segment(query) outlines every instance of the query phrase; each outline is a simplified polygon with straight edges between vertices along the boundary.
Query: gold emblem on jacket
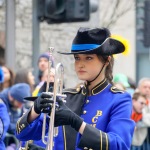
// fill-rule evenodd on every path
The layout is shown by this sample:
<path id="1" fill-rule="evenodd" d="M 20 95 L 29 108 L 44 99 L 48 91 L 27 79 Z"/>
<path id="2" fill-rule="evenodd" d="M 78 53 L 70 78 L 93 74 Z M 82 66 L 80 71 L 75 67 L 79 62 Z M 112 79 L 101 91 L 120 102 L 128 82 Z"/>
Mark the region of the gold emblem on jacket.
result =
<path id="1" fill-rule="evenodd" d="M 102 111 L 101 110 L 97 110 L 97 111 L 96 115 L 92 118 L 92 124 L 93 122 L 92 126 L 95 127 L 99 117 L 102 116 Z"/>

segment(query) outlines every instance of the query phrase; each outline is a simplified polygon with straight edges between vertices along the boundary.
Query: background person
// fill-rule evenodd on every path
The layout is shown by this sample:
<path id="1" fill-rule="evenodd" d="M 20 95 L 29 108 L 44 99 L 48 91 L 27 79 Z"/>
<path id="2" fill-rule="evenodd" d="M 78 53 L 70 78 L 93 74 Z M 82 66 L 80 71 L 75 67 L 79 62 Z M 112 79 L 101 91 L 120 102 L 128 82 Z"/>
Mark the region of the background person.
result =
<path id="1" fill-rule="evenodd" d="M 129 83 L 129 79 L 125 74 L 121 73 L 119 73 L 115 75 L 113 79 L 115 86 L 118 86 L 116 87 L 123 89 L 121 90 L 125 90 L 132 96 L 135 90 L 135 88 L 133 88 L 133 83 L 131 83 L 131 78 Z"/>
<path id="2" fill-rule="evenodd" d="M 48 69 L 46 69 L 43 73 L 41 78 L 41 82 L 36 86 L 34 92 L 33 90 L 32 96 L 39 96 L 42 92 L 46 92 L 46 88 L 48 77 Z M 45 146 L 42 141 L 43 140 L 39 140 L 37 141 L 22 141 L 21 143 L 21 147 L 23 148 L 27 146 L 28 144 L 29 149 L 32 150 L 32 149 L 34 150 L 34 148 L 40 148 L 37 146 L 40 146 L 45 147 Z M 50 81 L 49 87 L 49 91 L 52 92 L 53 92 L 54 81 L 55 73 L 55 69 L 53 68 L 51 68 L 49 76 L 49 83 Z M 32 101 L 27 101 L 25 102 L 29 102 L 33 103 Z M 41 148 L 39 149 L 41 150 Z"/>
<path id="3" fill-rule="evenodd" d="M 16 121 L 22 116 L 23 112 L 24 97 L 30 96 L 31 95 L 30 90 L 30 88 L 28 84 L 24 83 L 20 83 L 16 84 L 11 87 L 4 90 L 0 93 L 0 97 L 4 102 L 6 105 L 7 109 L 9 113 L 10 119 L 10 126 L 8 130 L 9 133 L 13 134 L 15 133 Z"/>
<path id="4" fill-rule="evenodd" d="M 139 80 L 137 90 L 141 92 L 142 94 L 146 95 L 148 103 L 150 104 L 150 78 L 145 78 L 147 77 L 143 78 L 142 78 Z"/>
<path id="5" fill-rule="evenodd" d="M 132 115 L 131 118 L 135 121 L 136 125 L 134 132 L 132 141 L 132 145 L 131 150 L 141 150 L 141 147 L 147 135 L 147 131 L 148 127 L 143 120 L 144 115 L 142 111 L 143 111 L 143 110 L 146 105 L 146 96 L 142 94 L 139 92 L 135 92 L 133 95 L 132 99 L 133 105 Z"/>
<path id="6" fill-rule="evenodd" d="M 43 90 L 41 89 L 42 85 L 44 88 L 43 92 L 46 92 L 45 88 L 46 90 L 46 85 L 48 78 L 48 69 L 46 69 L 43 73 L 41 77 L 41 82 L 36 86 L 34 92 L 33 90 L 32 96 L 39 96 L 41 92 L 40 89 Z M 53 68 L 51 68 L 49 75 L 49 84 L 50 82 L 49 88 L 51 88 L 51 90 L 49 91 L 53 92 L 54 81 L 55 75 L 55 69 Z"/>
<path id="7" fill-rule="evenodd" d="M 26 83 L 30 86 L 31 92 L 31 94 L 34 90 L 35 82 L 35 78 L 32 72 L 32 69 L 24 68 L 20 69 L 16 72 L 14 83 L 14 84 L 21 83 Z"/>
<path id="8" fill-rule="evenodd" d="M 14 140 L 15 141 L 16 141 L 14 136 L 15 134 L 16 123 L 18 119 L 22 116 L 24 111 L 23 109 L 24 97 L 29 96 L 31 95 L 30 90 L 30 88 L 28 84 L 24 83 L 20 83 L 16 84 L 11 87 L 4 90 L 0 93 L 0 98 L 4 103 L 7 109 L 7 114 L 5 115 L 8 115 L 10 120 L 9 129 L 8 127 L 7 133 L 8 133 L 5 140 L 6 146 L 7 146 L 12 143 L 9 143 L 11 140 L 13 136 Z"/>
<path id="9" fill-rule="evenodd" d="M 148 125 L 148 131 L 147 136 L 142 146 L 141 150 L 145 150 L 150 149 L 150 127 L 149 129 L 150 125 L 150 78 L 146 77 L 142 78 L 141 78 L 138 83 L 138 87 L 137 87 L 136 91 L 138 91 L 143 94 L 146 95 L 147 100 L 147 104 L 145 108 L 143 110 L 144 115 L 143 118 L 144 122 Z"/>
<path id="10" fill-rule="evenodd" d="M 39 69 L 37 83 L 35 84 L 37 84 L 42 81 L 43 72 L 48 69 L 49 57 L 50 57 L 48 53 L 44 52 L 46 53 L 41 54 L 38 59 L 38 67 Z M 51 55 L 51 63 L 52 61 L 51 67 L 54 68 L 54 59 Z"/>
<path id="11" fill-rule="evenodd" d="M 14 84 L 21 83 L 26 83 L 30 86 L 30 90 L 31 96 L 33 91 L 34 91 L 35 87 L 34 88 L 35 84 L 35 79 L 31 69 L 23 68 L 19 70 L 16 72 L 15 81 L 14 79 Z M 33 102 L 31 101 L 25 101 L 25 104 L 24 105 L 26 109 L 29 109 L 33 104 Z"/>
<path id="12" fill-rule="evenodd" d="M 0 148 L 1 150 L 5 150 L 6 148 L 4 143 L 4 139 L 6 135 L 10 122 L 10 120 L 6 105 L 5 104 L 2 100 L 1 98 L 0 100 Z"/>
<path id="13" fill-rule="evenodd" d="M 4 79 L 3 83 L 0 83 L 0 92 L 5 89 L 11 87 L 14 83 L 15 74 L 14 73 L 11 69 L 6 66 L 1 66 L 1 68 L 3 71 L 4 75 Z"/>

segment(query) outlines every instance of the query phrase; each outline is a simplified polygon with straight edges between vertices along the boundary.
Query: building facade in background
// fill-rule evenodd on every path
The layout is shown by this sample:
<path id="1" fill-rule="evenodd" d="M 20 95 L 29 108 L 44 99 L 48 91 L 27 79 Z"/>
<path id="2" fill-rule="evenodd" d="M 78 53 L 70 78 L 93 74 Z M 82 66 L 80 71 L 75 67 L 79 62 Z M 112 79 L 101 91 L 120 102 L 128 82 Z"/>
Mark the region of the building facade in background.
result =
<path id="1" fill-rule="evenodd" d="M 133 0 L 129 1 L 126 5 L 126 0 L 120 0 L 118 5 L 115 5 L 117 1 L 111 0 L 99 0 L 99 8 L 96 12 L 91 14 L 89 22 L 64 23 L 58 24 L 48 24 L 45 22 L 40 23 L 40 52 L 42 53 L 49 50 L 47 49 L 52 45 L 55 49 L 54 56 L 56 65 L 60 61 L 64 66 L 65 71 L 64 73 L 65 87 L 75 86 L 77 82 L 81 82 L 77 80 L 74 70 L 73 61 L 73 56 L 66 56 L 58 54 L 56 51 L 70 51 L 71 43 L 79 27 L 107 27 L 111 30 L 112 34 L 116 34 L 122 36 L 129 41 L 130 45 L 130 49 L 129 53 L 125 56 L 121 54 L 115 57 L 115 67 L 114 74 L 119 73 L 123 73 L 125 74 L 134 80 L 136 80 L 136 40 L 135 36 L 136 34 L 135 21 L 136 15 L 135 10 L 135 1 Z M 16 28 L 15 33 L 16 31 L 16 60 L 15 64 L 16 64 L 15 70 L 22 67 L 27 67 L 31 68 L 32 66 L 32 23 L 32 0 L 16 0 Z M 6 2 L 0 8 L 0 44 L 5 48 L 5 42 L 4 38 L 5 32 L 5 21 Z"/>

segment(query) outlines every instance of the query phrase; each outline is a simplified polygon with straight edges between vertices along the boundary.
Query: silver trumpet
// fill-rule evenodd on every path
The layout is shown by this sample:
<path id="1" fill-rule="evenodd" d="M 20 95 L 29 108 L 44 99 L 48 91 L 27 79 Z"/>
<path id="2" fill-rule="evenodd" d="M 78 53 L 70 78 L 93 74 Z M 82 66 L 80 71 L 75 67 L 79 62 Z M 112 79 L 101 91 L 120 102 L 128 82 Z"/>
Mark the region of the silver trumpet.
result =
<path id="1" fill-rule="evenodd" d="M 63 100 L 63 102 L 66 97 L 66 95 L 62 94 L 63 84 L 64 67 L 63 66 L 61 63 L 57 64 L 55 71 L 54 85 L 53 92 L 48 92 L 49 86 L 49 79 L 51 67 L 51 58 L 49 59 L 48 74 L 47 85 L 46 89 L 46 93 L 52 96 L 54 103 L 53 101 L 51 112 L 49 118 L 50 116 L 49 128 L 48 132 L 47 141 L 45 140 L 46 134 L 45 136 L 46 126 L 46 122 L 47 114 L 44 114 L 43 122 L 42 133 L 42 140 L 45 145 L 46 143 L 46 150 L 53 150 L 54 142 L 53 143 L 53 138 L 57 136 L 58 134 L 58 127 L 54 127 L 55 115 L 56 101 L 56 97 L 58 96 L 62 98 Z M 53 55 L 51 55 L 54 50 L 54 48 L 52 47 L 50 47 L 50 57 Z"/>

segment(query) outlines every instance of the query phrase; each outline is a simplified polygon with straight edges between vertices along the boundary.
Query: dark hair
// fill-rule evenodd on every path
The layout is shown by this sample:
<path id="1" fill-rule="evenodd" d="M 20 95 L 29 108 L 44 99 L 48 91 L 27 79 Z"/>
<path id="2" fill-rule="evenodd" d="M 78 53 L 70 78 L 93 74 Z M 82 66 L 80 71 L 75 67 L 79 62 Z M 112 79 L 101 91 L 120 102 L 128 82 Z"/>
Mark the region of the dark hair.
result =
<path id="1" fill-rule="evenodd" d="M 109 62 L 108 59 L 109 56 L 105 56 L 97 55 L 99 59 L 103 61 L 103 63 L 107 63 L 108 62 L 109 63 L 106 68 L 105 72 L 105 76 L 109 83 L 113 84 L 112 79 L 113 81 L 113 69 L 114 63 L 114 59 L 112 55 L 110 55 L 111 58 Z"/>
<path id="2" fill-rule="evenodd" d="M 143 94 L 139 92 L 135 92 L 132 97 L 132 99 L 133 99 L 137 100 L 140 96 L 145 98 L 146 99 L 147 99 L 145 94 L 144 96 Z"/>
<path id="3" fill-rule="evenodd" d="M 4 66 L 5 65 L 5 61 L 4 58 L 0 57 L 0 66 Z"/>
<path id="4" fill-rule="evenodd" d="M 29 70 L 25 69 L 21 69 L 17 71 L 16 73 L 15 82 L 14 80 L 15 85 L 17 83 L 28 83 L 28 74 Z"/>
<path id="5" fill-rule="evenodd" d="M 134 80 L 132 78 L 128 77 L 128 82 L 131 88 L 136 89 L 137 85 L 136 87 L 136 82 L 134 82 Z"/>
<path id="6" fill-rule="evenodd" d="M 34 88 L 34 86 L 30 84 L 28 77 L 28 73 L 32 70 L 25 68 L 23 69 L 21 69 L 16 72 L 15 81 L 14 82 L 15 84 L 20 83 L 26 83 L 30 85 L 31 91 L 32 92 Z"/>
<path id="7" fill-rule="evenodd" d="M 39 70 L 38 71 L 38 79 L 40 82 L 43 75 L 43 71 Z"/>

